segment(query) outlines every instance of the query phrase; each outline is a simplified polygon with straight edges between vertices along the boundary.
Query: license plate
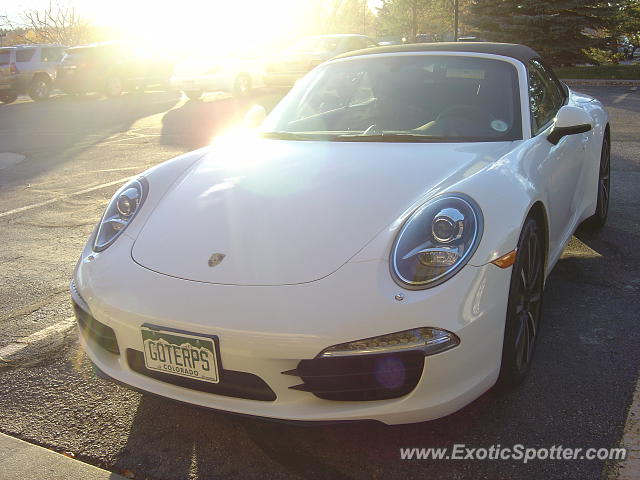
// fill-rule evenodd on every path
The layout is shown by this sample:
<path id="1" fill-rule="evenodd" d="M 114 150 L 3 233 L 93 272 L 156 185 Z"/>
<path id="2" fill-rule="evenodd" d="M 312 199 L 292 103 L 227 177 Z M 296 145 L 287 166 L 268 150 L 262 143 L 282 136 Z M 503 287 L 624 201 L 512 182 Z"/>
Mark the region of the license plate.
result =
<path id="1" fill-rule="evenodd" d="M 157 327 L 142 325 L 141 332 L 144 348 L 144 356 L 146 368 L 169 374 L 218 384 L 219 378 L 216 343 L 214 337 L 210 337 L 178 331 L 168 330 Z"/>

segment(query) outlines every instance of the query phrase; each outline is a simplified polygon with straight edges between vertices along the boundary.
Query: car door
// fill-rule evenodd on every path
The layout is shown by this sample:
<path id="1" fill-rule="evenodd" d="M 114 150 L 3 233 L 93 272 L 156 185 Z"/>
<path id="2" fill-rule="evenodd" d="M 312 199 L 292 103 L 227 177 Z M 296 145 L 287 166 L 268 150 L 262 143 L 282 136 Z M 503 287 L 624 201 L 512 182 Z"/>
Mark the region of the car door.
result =
<path id="1" fill-rule="evenodd" d="M 359 37 L 355 37 L 351 36 L 352 37 L 346 37 L 344 40 L 343 44 L 341 46 L 341 53 L 343 52 L 347 52 L 357 50 L 363 48 L 361 42 L 359 41 Z"/>
<path id="2" fill-rule="evenodd" d="M 45 71 L 49 76 L 50 78 L 55 79 L 57 67 L 60 63 L 64 52 L 64 48 L 57 46 L 53 46 L 49 47 L 41 47 L 40 70 Z"/>
<path id="3" fill-rule="evenodd" d="M 355 36 L 353 37 L 349 37 L 346 47 L 346 51 L 351 51 L 363 49 L 368 48 L 371 46 L 368 41 L 365 37 L 359 37 Z"/>
<path id="4" fill-rule="evenodd" d="M 13 74 L 12 65 L 15 63 L 14 48 L 4 48 L 0 50 L 0 92 L 5 91 L 11 88 L 11 79 Z"/>
<path id="5" fill-rule="evenodd" d="M 575 228 L 578 182 L 582 176 L 585 135 L 581 134 L 564 136 L 555 146 L 546 139 L 553 127 L 555 117 L 558 111 L 568 100 L 565 92 L 553 74 L 538 60 L 534 59 L 527 64 L 529 97 L 533 140 L 530 151 L 535 152 L 535 161 L 534 170 L 544 186 L 548 204 L 549 236 L 549 252 L 553 255 L 558 255 Z"/>
<path id="6" fill-rule="evenodd" d="M 37 55 L 37 48 L 33 47 L 22 47 L 16 50 L 16 67 L 18 72 L 17 77 L 18 87 L 21 92 L 26 91 L 31 83 L 34 74 L 39 64 L 39 59 Z"/>

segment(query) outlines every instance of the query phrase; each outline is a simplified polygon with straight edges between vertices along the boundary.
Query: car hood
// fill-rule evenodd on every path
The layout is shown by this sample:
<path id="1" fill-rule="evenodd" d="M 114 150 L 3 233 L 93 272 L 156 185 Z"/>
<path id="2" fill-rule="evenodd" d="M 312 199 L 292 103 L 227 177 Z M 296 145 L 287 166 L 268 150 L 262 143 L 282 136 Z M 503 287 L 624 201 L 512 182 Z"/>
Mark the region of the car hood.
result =
<path id="1" fill-rule="evenodd" d="M 156 272 L 194 281 L 238 285 L 276 285 L 305 283 L 320 279 L 336 271 L 378 234 L 395 221 L 414 203 L 429 192 L 437 192 L 467 176 L 474 174 L 505 153 L 510 147 L 511 143 L 435 144 L 361 143 L 257 139 L 244 142 L 230 142 L 215 146 L 168 190 L 152 211 L 134 243 L 132 256 L 137 263 Z"/>

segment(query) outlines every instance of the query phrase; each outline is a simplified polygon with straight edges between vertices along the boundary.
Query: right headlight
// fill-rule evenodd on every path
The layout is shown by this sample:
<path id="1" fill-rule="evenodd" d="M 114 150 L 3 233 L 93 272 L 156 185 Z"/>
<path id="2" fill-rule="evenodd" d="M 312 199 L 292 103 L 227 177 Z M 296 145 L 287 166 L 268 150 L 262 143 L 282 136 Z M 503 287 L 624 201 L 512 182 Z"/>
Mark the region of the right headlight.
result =
<path id="1" fill-rule="evenodd" d="M 479 244 L 482 233 L 482 214 L 476 203 L 464 194 L 446 194 L 427 202 L 416 210 L 406 221 L 400 230 L 393 246 L 390 259 L 392 275 L 397 283 L 406 289 L 425 289 L 438 285 L 455 275 L 468 261 Z"/>
<path id="2" fill-rule="evenodd" d="M 147 181 L 143 176 L 129 182 L 119 189 L 110 201 L 98 227 L 93 246 L 94 252 L 99 252 L 110 246 L 123 232 L 137 214 L 146 198 L 148 190 L 148 185 Z"/>

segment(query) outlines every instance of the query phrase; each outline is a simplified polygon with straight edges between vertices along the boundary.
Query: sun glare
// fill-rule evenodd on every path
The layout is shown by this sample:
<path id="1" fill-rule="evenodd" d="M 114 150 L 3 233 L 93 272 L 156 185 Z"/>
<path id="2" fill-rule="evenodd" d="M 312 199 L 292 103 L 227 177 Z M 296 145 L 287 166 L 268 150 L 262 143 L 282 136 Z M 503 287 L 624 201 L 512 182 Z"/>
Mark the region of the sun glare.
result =
<path id="1" fill-rule="evenodd" d="M 178 4 L 146 1 L 126 2 L 122 0 L 115 0 L 107 4 L 97 1 L 84 6 L 95 23 L 110 29 L 122 38 L 141 42 L 154 48 L 169 51 L 189 49 L 191 53 L 202 52 L 212 56 L 240 50 L 252 49 L 257 53 L 280 47 L 285 43 L 305 34 L 306 27 L 301 18 L 310 16 L 305 14 L 314 2 L 306 2 L 298 0 L 245 0 L 241 2 L 226 2 L 199 0 L 183 0 Z"/>

